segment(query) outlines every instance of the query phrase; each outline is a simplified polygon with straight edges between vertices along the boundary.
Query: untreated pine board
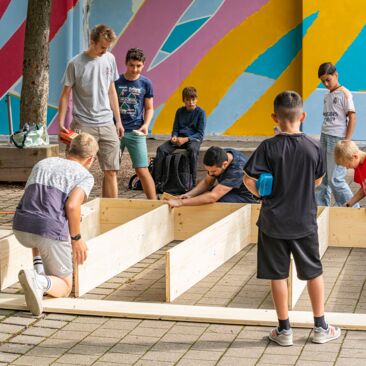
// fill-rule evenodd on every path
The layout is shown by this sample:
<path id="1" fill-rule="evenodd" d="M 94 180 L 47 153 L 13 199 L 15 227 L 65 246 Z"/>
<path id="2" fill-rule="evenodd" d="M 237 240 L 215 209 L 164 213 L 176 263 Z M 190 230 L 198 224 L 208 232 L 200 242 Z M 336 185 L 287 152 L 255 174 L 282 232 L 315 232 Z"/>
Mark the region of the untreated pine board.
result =
<path id="1" fill-rule="evenodd" d="M 82 237 L 85 241 L 97 236 L 101 233 L 100 222 L 100 203 L 101 199 L 97 198 L 82 205 L 81 210 L 81 224 L 80 228 Z"/>
<path id="2" fill-rule="evenodd" d="M 215 203 L 199 206 L 185 206 L 173 209 L 175 222 L 174 235 L 174 240 L 186 240 L 202 230 L 233 212 L 246 205 L 247 204 L 231 203 Z"/>
<path id="3" fill-rule="evenodd" d="M 31 170 L 36 163 L 41 160 L 48 157 L 55 157 L 59 156 L 59 145 L 55 144 L 21 149 L 15 147 L 15 146 L 7 144 L 0 144 L 0 181 L 18 181 L 25 182 L 30 174 Z"/>
<path id="4" fill-rule="evenodd" d="M 101 233 L 108 231 L 133 219 L 156 208 L 166 204 L 163 202 L 158 200 L 124 199 L 102 198 L 100 205 L 100 217 Z"/>
<path id="5" fill-rule="evenodd" d="M 173 215 L 167 205 L 162 205 L 126 223 L 96 237 L 87 241 L 88 251 L 88 257 L 86 262 L 82 265 L 78 265 L 74 267 L 75 289 L 75 296 L 80 296 L 125 270 L 159 249 L 174 240 L 174 226 Z"/>
<path id="6" fill-rule="evenodd" d="M 250 243 L 251 233 L 251 209 L 250 205 L 244 205 L 235 211 L 213 224 L 166 252 L 166 298 L 167 302 L 171 302 L 213 271 L 233 256 Z"/>
<path id="7" fill-rule="evenodd" d="M 306 286 L 307 282 L 299 279 L 298 280 L 296 268 L 293 257 L 291 256 L 290 268 L 290 272 L 288 280 L 289 309 L 293 309 L 301 295 Z M 319 249 L 320 257 L 322 258 L 326 251 L 328 247 L 329 241 L 329 207 L 319 207 L 318 210 L 317 225 L 318 223 L 318 231 Z"/>
<path id="8" fill-rule="evenodd" d="M 252 209 L 251 218 L 251 242 L 253 243 L 257 243 L 258 237 L 258 228 L 256 224 L 258 220 L 261 207 L 261 205 L 259 204 L 251 204 Z"/>
<path id="9" fill-rule="evenodd" d="M 48 313 L 56 313 L 95 316 L 126 318 L 151 319 L 177 321 L 241 325 L 270 326 L 275 326 L 278 322 L 276 312 L 272 310 L 239 308 L 223 307 L 201 306 L 181 305 L 157 303 L 148 303 L 113 301 L 86 299 L 64 298 L 57 299 L 53 298 L 47 298 L 43 300 L 44 311 Z M 346 330 L 366 330 L 366 314 L 344 313 L 326 313 L 327 320 L 331 323 L 340 327 Z M 0 309 L 23 310 L 27 310 L 23 295 L 9 294 L 0 293 Z M 289 315 L 292 327 L 313 329 L 313 316 L 312 312 L 299 311 L 290 311 Z"/>
<path id="10" fill-rule="evenodd" d="M 366 208 L 351 208 L 334 207 L 330 208 L 329 231 L 329 246 L 346 247 L 366 248 Z"/>
<path id="11" fill-rule="evenodd" d="M 18 281 L 18 274 L 21 269 L 28 268 L 32 268 L 33 264 L 32 255 L 32 250 L 21 245 L 13 234 L 6 236 L 0 240 L 0 291 L 12 285 Z"/>

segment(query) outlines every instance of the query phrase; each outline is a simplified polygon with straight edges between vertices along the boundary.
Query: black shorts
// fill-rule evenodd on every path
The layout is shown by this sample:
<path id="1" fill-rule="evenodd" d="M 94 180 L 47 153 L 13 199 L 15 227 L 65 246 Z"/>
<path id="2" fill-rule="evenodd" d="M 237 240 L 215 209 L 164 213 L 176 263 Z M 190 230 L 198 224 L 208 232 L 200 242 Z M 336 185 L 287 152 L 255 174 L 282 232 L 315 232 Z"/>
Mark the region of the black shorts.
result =
<path id="1" fill-rule="evenodd" d="M 291 252 L 296 265 L 297 275 L 300 280 L 308 280 L 313 279 L 319 276 L 323 273 L 322 264 L 320 259 L 318 237 L 317 233 L 298 239 L 279 239 L 267 236 L 259 229 L 258 234 L 257 263 L 257 278 L 274 280 L 285 279 L 289 277 L 290 257 Z"/>

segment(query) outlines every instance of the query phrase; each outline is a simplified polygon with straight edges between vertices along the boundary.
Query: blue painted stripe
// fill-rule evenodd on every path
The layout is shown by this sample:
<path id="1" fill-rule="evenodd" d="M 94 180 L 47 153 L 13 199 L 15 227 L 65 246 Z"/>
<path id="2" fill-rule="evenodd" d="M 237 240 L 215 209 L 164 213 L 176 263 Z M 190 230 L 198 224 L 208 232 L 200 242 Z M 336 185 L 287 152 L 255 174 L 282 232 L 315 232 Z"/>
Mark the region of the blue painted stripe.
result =
<path id="1" fill-rule="evenodd" d="M 177 24 L 184 23 L 191 20 L 199 18 L 212 16 L 221 6 L 224 2 L 224 0 L 194 0 L 190 6 L 189 6 L 184 14 L 180 19 Z"/>
<path id="2" fill-rule="evenodd" d="M 159 105 L 159 107 L 154 110 L 154 115 L 152 120 L 149 126 L 149 132 L 150 134 L 157 118 L 162 110 L 165 106 L 164 102 L 163 104 Z M 172 128 L 173 126 L 173 122 L 175 121 L 170 122 L 172 123 Z"/>
<path id="3" fill-rule="evenodd" d="M 18 1 L 13 0 L 9 4 L 5 12 L 1 18 L 0 25 L 0 48 L 2 48 L 16 31 L 26 19 L 27 13 L 28 0 L 24 0 Z"/>
<path id="4" fill-rule="evenodd" d="M 235 82 L 222 99 L 209 117 L 207 122 L 206 133 L 211 134 L 215 133 L 220 134 L 226 130 L 242 115 L 247 112 L 252 105 L 260 98 L 275 81 L 266 77 L 244 72 Z M 253 123 L 261 123 L 261 121 L 253 121 Z"/>
<path id="5" fill-rule="evenodd" d="M 277 79 L 287 67 L 300 50 L 302 46 L 302 35 L 305 34 L 314 21 L 318 17 L 318 12 L 309 16 L 298 26 L 292 30 L 283 37 L 273 46 L 269 48 L 252 63 L 245 71 L 268 77 L 273 79 Z"/>
<path id="6" fill-rule="evenodd" d="M 336 65 L 339 75 L 339 79 L 342 85 L 353 91 L 362 91 L 366 90 L 366 61 L 365 57 L 366 41 L 366 26 L 364 26 L 362 30 L 357 37 L 353 42 L 348 49 L 343 55 Z M 320 82 L 319 88 L 326 89 Z"/>
<path id="7" fill-rule="evenodd" d="M 2 122 L 0 125 L 0 135 L 9 135 L 8 122 L 8 115 L 7 110 L 6 95 L 0 101 L 0 119 Z M 20 98 L 16 96 L 11 96 L 11 102 L 13 121 L 13 130 L 15 131 L 19 130 L 20 120 L 19 121 L 20 111 Z M 49 107 L 47 111 L 47 126 L 52 121 L 56 114 L 57 110 Z"/>
<path id="8" fill-rule="evenodd" d="M 134 0 L 107 0 L 109 1 L 101 0 L 93 0 L 91 4 L 89 20 L 89 28 L 92 29 L 95 25 L 107 23 L 115 32 L 118 35 L 124 29 L 131 19 L 134 14 L 136 10 L 134 7 Z"/>
<path id="9" fill-rule="evenodd" d="M 172 53 L 191 37 L 194 33 L 198 31 L 207 21 L 210 18 L 208 17 L 199 19 L 176 26 L 162 47 L 161 50 L 165 52 Z"/>

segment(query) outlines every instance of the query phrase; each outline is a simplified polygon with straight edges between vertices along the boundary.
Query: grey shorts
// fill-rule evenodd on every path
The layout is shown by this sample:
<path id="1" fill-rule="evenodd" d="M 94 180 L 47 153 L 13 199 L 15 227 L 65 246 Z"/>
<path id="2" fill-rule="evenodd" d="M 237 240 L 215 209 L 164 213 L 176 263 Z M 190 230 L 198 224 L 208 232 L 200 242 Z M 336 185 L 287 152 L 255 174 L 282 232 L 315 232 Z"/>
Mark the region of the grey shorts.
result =
<path id="1" fill-rule="evenodd" d="M 67 241 L 60 241 L 43 237 L 35 234 L 14 230 L 13 230 L 16 238 L 22 245 L 28 248 L 36 248 L 39 250 L 43 263 L 46 275 L 50 275 L 62 278 L 69 277 L 73 273 L 72 250 L 71 243 Z"/>
<path id="2" fill-rule="evenodd" d="M 71 130 L 79 130 L 91 134 L 95 138 L 98 143 L 99 149 L 98 154 L 97 154 L 100 167 L 102 171 L 106 171 L 110 170 L 117 171 L 120 169 L 121 156 L 120 147 L 120 141 L 116 129 L 115 125 L 112 123 L 108 125 L 104 126 L 86 126 L 81 124 L 74 120 L 73 120 L 70 126 Z"/>

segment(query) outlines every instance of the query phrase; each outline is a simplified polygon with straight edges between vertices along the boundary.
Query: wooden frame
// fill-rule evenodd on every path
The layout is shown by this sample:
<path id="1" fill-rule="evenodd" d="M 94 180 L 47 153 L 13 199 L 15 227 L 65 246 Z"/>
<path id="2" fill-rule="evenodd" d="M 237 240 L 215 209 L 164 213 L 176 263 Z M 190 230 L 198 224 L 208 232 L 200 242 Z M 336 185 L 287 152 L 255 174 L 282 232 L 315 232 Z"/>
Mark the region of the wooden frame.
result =
<path id="1" fill-rule="evenodd" d="M 166 204 L 158 201 L 109 199 L 99 199 L 86 204 L 88 211 L 84 216 L 81 233 L 87 239 L 88 253 L 88 260 L 82 265 L 74 264 L 74 295 L 79 297 L 150 255 L 173 240 L 173 215 Z"/>
<path id="2" fill-rule="evenodd" d="M 18 274 L 21 269 L 26 268 L 32 268 L 33 264 L 32 251 L 29 249 L 21 245 L 17 240 L 11 230 L 0 230 L 0 289 L 1 291 L 17 282 L 18 280 Z"/>
<path id="3" fill-rule="evenodd" d="M 82 233 L 89 247 L 89 265 L 78 266 L 75 270 L 76 279 L 75 294 L 79 296 L 144 258 L 173 240 L 184 240 L 167 252 L 167 301 L 173 300 L 248 244 L 256 241 L 257 235 L 256 223 L 260 207 L 256 205 L 230 204 L 215 204 L 197 207 L 182 207 L 171 210 L 161 201 L 97 199 L 86 204 L 83 213 Z M 157 304 L 131 303 L 100 300 L 65 299 L 46 299 L 45 304 L 46 311 L 67 313 L 150 318 L 244 324 L 270 325 L 276 323 L 275 313 L 271 310 L 221 308 Z M 366 217 L 366 209 L 338 208 L 320 208 L 318 212 L 318 230 L 321 256 L 329 246 L 336 246 L 366 248 L 366 228 L 364 224 Z M 328 320 L 347 329 L 359 329 L 366 330 L 366 314 L 331 313 L 327 315 Z M 295 269 L 292 262 L 289 282 L 289 308 L 294 307 L 306 283 L 297 279 Z M 24 309 L 24 299 L 21 295 L 0 294 L 0 308 Z M 312 315 L 306 312 L 291 312 L 292 322 L 295 326 L 312 326 Z M 0 241 L 0 245 L 15 236 L 6 234 Z M 119 240 L 128 237 L 126 246 Z M 202 256 L 198 253 L 205 253 L 207 260 L 202 261 Z M 0 246 L 0 261 L 4 256 Z M 353 231 L 351 236 L 345 228 Z M 0 282 L 3 290 L 5 282 Z M 194 255 L 200 259 L 195 261 Z M 105 272 L 106 266 L 111 268 Z"/>
<path id="4" fill-rule="evenodd" d="M 166 301 L 171 302 L 187 290 L 221 265 L 250 243 L 251 233 L 250 221 L 251 215 L 251 209 L 250 205 L 244 206 L 226 206 L 224 204 L 220 211 L 236 208 L 236 211 L 230 213 L 220 220 L 205 228 L 175 247 L 166 252 Z M 176 215 L 182 224 L 177 227 L 177 236 L 186 238 L 190 234 L 187 223 L 188 219 L 193 224 L 188 226 L 193 230 L 197 230 L 197 225 L 202 226 L 202 221 L 187 212 L 177 210 Z M 183 219 L 186 215 L 187 220 Z M 216 206 L 211 206 L 211 209 Z"/>

